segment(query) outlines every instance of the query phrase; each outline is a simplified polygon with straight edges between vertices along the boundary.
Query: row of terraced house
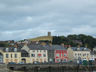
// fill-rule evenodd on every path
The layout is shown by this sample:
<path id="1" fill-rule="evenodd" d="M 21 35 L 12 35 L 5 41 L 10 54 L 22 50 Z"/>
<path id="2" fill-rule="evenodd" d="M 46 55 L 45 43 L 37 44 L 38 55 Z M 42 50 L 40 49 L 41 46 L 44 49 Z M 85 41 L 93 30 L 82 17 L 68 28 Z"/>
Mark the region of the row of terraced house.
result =
<path id="1" fill-rule="evenodd" d="M 93 59 L 93 56 L 91 54 L 91 50 L 85 47 L 69 47 L 67 48 L 62 45 L 48 45 L 32 44 L 25 44 L 20 47 L 11 47 L 5 48 L 1 47 L 0 50 L 0 63 L 4 63 L 8 64 L 9 62 L 22 63 L 20 62 L 27 63 L 37 63 L 35 62 L 44 63 L 49 63 L 47 62 L 51 63 L 54 62 L 52 63 L 56 62 L 54 63 L 65 62 L 80 60 L 88 60 Z"/>

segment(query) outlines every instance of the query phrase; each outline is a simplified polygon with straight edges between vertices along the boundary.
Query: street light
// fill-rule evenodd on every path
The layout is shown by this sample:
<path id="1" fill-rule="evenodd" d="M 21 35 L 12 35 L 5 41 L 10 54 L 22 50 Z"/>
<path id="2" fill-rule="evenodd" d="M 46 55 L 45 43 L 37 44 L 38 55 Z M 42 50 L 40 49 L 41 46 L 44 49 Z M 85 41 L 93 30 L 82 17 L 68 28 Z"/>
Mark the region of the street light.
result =
<path id="1" fill-rule="evenodd" d="M 79 60 L 77 60 L 77 72 L 79 71 Z"/>

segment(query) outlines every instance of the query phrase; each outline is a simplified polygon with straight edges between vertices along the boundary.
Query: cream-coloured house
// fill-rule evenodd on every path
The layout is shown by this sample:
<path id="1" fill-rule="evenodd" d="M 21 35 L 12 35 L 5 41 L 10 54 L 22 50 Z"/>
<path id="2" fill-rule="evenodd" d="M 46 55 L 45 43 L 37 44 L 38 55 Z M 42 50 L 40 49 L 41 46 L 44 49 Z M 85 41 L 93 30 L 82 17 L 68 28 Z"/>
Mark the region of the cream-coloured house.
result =
<path id="1" fill-rule="evenodd" d="M 68 55 L 69 61 L 72 60 L 72 61 L 75 60 L 90 60 L 91 56 L 90 50 L 88 48 L 80 47 L 81 48 L 71 47 L 73 48 L 68 48 Z"/>
<path id="2" fill-rule="evenodd" d="M 48 62 L 48 52 L 43 46 L 39 45 L 40 46 L 36 45 L 31 45 L 29 46 L 30 50 L 29 52 L 30 56 L 30 63 L 39 62 L 41 63 Z"/>
<path id="3" fill-rule="evenodd" d="M 30 63 L 36 62 L 45 63 L 43 62 L 48 62 L 48 59 L 47 50 L 30 50 Z"/>
<path id="4" fill-rule="evenodd" d="M 73 61 L 74 59 L 73 53 L 73 49 L 71 47 L 67 49 L 68 57 L 68 61 Z"/>
<path id="5" fill-rule="evenodd" d="M 44 62 L 48 62 L 48 53 L 46 49 L 44 49 L 46 48 L 41 45 L 28 45 L 26 44 L 22 47 L 21 52 L 21 60 L 25 62 L 25 63 L 29 63 L 40 62 L 40 63 Z"/>

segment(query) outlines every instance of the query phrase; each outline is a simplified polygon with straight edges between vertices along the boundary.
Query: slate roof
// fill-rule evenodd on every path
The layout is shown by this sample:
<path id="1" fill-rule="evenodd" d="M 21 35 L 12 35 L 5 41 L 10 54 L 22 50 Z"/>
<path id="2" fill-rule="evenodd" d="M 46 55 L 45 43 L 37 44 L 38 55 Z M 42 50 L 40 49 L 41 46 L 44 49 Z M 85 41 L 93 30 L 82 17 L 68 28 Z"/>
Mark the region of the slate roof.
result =
<path id="1" fill-rule="evenodd" d="M 4 51 L 4 47 L 0 47 L 0 50 L 3 51 Z"/>
<path id="2" fill-rule="evenodd" d="M 65 50 L 67 49 L 62 46 L 60 45 L 51 45 L 53 46 L 45 45 L 46 46 L 40 45 L 28 45 L 29 49 L 32 50 Z"/>
<path id="3" fill-rule="evenodd" d="M 28 45 L 29 49 L 32 50 L 46 50 L 46 48 L 44 46 L 40 45 Z"/>
<path id="4" fill-rule="evenodd" d="M 70 47 L 74 50 L 72 51 L 90 51 L 90 49 L 83 47 L 78 48 L 76 47 Z"/>
<path id="5" fill-rule="evenodd" d="M 8 52 L 14 52 L 15 47 L 8 47 Z M 16 52 L 20 52 L 22 50 L 19 48 L 18 47 Z M 3 51 L 6 52 L 6 48 L 4 48 Z"/>

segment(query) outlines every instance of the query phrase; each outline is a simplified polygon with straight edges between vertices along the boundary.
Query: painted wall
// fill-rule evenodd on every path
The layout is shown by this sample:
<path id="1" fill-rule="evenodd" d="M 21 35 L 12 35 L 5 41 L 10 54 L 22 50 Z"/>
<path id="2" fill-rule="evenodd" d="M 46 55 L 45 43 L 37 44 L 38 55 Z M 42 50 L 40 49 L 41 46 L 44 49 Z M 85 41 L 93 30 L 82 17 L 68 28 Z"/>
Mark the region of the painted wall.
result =
<path id="1" fill-rule="evenodd" d="M 91 57 L 90 51 L 73 51 L 74 60 L 75 59 L 81 58 L 81 60 L 89 60 Z"/>
<path id="2" fill-rule="evenodd" d="M 47 50 L 30 50 L 30 63 L 36 62 L 40 62 L 40 63 L 44 62 L 48 62 L 48 54 Z"/>
<path id="3" fill-rule="evenodd" d="M 14 62 L 17 63 L 21 62 L 21 52 L 5 52 L 3 53 L 4 63 Z M 7 56 L 6 57 L 6 55 L 7 55 Z M 15 56 L 16 55 L 18 56 Z"/>
<path id="4" fill-rule="evenodd" d="M 55 50 L 54 54 L 55 56 L 55 61 L 56 63 L 63 62 L 67 62 L 68 61 L 68 57 L 67 50 Z"/>
<path id="5" fill-rule="evenodd" d="M 68 61 L 73 61 L 74 59 L 73 52 L 74 51 L 70 48 L 67 49 L 68 55 Z"/>

